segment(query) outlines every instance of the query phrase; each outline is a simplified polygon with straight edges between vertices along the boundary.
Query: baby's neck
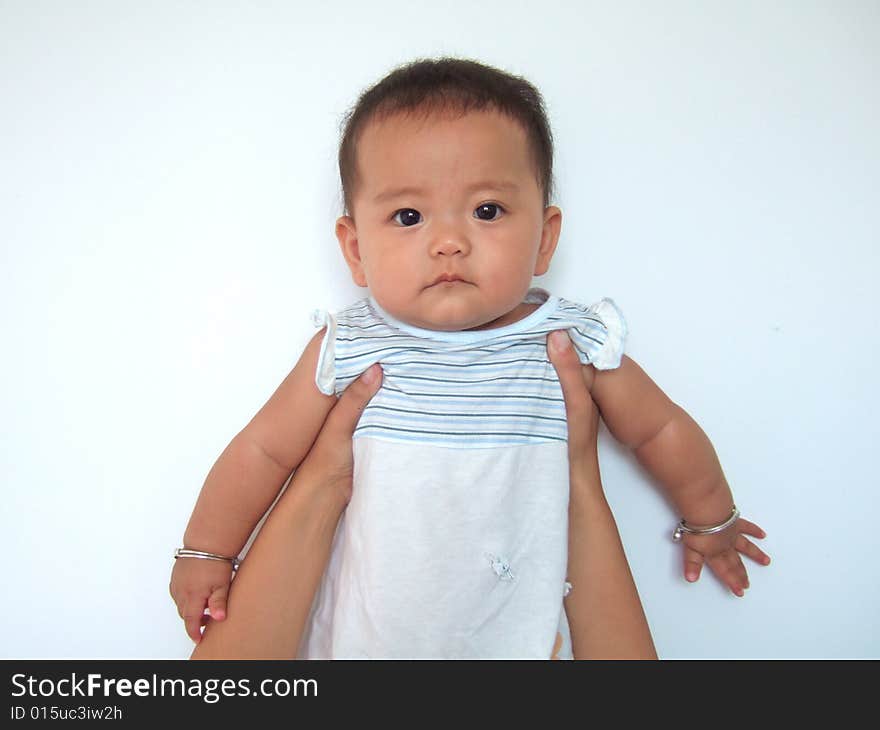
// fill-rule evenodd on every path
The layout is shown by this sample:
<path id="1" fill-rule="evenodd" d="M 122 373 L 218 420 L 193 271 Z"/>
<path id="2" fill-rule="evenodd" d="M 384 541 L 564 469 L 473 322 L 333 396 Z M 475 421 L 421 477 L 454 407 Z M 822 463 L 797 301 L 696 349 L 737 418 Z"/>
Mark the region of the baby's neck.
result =
<path id="1" fill-rule="evenodd" d="M 482 325 L 464 330 L 462 331 L 477 331 L 500 328 L 514 323 L 523 319 L 540 307 L 540 304 L 523 302 L 509 312 L 496 319 Z"/>

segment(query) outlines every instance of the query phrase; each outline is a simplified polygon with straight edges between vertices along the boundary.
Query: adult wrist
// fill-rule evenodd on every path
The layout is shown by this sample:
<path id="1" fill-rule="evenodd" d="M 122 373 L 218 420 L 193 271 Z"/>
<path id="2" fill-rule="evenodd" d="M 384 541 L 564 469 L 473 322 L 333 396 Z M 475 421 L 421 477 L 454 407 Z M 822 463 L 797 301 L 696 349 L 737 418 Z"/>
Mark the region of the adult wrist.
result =
<path id="1" fill-rule="evenodd" d="M 601 485 L 601 483 L 597 484 L 587 480 L 571 480 L 570 484 L 569 497 L 570 503 L 601 504 L 607 504 L 607 498 Z"/>
<path id="2" fill-rule="evenodd" d="M 341 515 L 350 500 L 351 494 L 351 478 L 346 479 L 328 476 L 326 472 L 306 467 L 297 470 L 287 489 L 295 489 L 299 496 L 309 504 L 312 509 L 316 509 L 331 515 Z"/>

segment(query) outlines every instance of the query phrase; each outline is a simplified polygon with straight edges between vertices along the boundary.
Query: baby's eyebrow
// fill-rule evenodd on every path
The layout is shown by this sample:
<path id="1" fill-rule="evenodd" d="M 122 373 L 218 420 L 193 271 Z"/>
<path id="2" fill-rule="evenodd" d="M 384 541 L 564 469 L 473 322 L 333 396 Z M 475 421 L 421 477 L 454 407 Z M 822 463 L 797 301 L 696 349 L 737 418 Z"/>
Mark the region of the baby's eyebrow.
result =
<path id="1" fill-rule="evenodd" d="M 465 190 L 469 193 L 479 190 L 489 190 L 519 192 L 519 186 L 513 182 L 507 181 L 482 181 L 471 184 Z M 420 195 L 425 193 L 424 189 L 418 187 L 406 186 L 407 187 L 394 188 L 388 189 L 377 194 L 373 199 L 373 203 L 378 203 L 392 199 L 404 195 Z"/>

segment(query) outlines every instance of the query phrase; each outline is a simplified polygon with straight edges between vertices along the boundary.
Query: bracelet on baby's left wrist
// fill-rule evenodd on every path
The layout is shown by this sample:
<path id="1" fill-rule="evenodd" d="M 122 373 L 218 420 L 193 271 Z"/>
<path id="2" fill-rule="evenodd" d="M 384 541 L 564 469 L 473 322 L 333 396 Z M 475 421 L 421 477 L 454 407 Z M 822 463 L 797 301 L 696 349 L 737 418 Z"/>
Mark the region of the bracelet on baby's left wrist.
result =
<path id="1" fill-rule="evenodd" d="M 679 542 L 685 533 L 697 535 L 705 535 L 714 534 L 722 531 L 734 524 L 739 517 L 739 511 L 734 503 L 731 513 L 727 519 L 715 525 L 700 526 L 688 525 L 686 520 L 682 519 L 674 530 L 672 537 L 674 542 Z"/>

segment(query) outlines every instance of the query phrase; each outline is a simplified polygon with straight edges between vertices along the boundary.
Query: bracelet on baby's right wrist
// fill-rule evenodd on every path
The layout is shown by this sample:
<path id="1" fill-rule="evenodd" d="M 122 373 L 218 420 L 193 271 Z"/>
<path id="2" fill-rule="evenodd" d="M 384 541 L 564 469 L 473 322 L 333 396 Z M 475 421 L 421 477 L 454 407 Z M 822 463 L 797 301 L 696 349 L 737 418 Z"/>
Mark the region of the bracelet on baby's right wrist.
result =
<path id="1" fill-rule="evenodd" d="M 177 548 L 174 553 L 175 560 L 182 557 L 215 560 L 227 562 L 231 564 L 233 571 L 237 571 L 240 564 L 240 559 L 236 556 L 228 557 L 208 552 L 185 548 Z"/>

